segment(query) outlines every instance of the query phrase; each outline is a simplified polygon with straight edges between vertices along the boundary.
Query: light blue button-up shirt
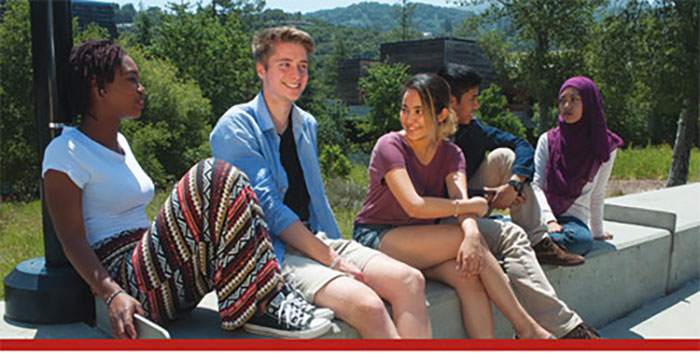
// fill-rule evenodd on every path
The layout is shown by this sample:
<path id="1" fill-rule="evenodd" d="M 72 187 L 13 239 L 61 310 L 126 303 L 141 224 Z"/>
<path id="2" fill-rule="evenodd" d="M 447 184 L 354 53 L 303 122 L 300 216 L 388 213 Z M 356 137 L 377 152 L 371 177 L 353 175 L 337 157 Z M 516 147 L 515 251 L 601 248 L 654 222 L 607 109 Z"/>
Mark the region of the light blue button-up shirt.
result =
<path id="1" fill-rule="evenodd" d="M 277 133 L 272 119 L 261 92 L 251 102 L 232 106 L 219 120 L 210 136 L 210 143 L 213 156 L 224 160 L 241 169 L 249 178 L 263 210 L 273 241 L 274 250 L 280 265 L 284 256 L 285 245 L 278 235 L 300 218 L 283 203 L 288 187 L 288 178 L 280 159 L 280 137 Z M 309 223 L 312 231 L 325 231 L 330 238 L 340 238 L 340 233 L 325 193 L 320 170 L 316 143 L 317 139 L 317 123 L 312 115 L 293 105 L 291 117 L 297 152 L 310 198 Z"/>

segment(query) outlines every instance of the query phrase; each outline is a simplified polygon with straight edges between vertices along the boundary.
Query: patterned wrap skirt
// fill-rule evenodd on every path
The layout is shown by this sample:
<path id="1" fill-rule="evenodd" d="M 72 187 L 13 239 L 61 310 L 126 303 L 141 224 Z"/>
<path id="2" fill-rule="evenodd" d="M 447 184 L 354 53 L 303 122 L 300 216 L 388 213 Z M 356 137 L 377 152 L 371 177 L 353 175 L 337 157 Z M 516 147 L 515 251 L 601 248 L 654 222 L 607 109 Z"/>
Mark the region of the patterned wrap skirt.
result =
<path id="1" fill-rule="evenodd" d="M 139 300 L 149 318 L 158 323 L 163 323 L 195 308 L 205 294 L 213 290 L 217 293 L 222 330 L 233 330 L 243 325 L 257 311 L 257 303 L 275 291 L 281 277 L 262 210 L 245 174 L 224 161 L 209 158 L 192 167 L 174 188 L 149 228 L 123 232 L 96 244 L 93 248 L 112 278 L 128 293 Z"/>

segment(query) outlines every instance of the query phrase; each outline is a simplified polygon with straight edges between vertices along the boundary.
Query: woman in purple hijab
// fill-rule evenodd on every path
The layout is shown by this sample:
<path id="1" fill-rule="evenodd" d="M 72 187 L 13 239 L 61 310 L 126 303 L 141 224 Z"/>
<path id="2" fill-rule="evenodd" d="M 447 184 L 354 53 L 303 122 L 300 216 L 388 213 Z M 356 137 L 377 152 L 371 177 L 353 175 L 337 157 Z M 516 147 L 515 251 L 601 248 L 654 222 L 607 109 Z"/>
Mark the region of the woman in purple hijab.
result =
<path id="1" fill-rule="evenodd" d="M 535 172 L 533 186 L 542 210 L 542 217 L 547 224 L 551 238 L 569 252 L 584 255 L 590 250 L 594 238 L 601 240 L 611 239 L 613 235 L 603 230 L 603 209 L 605 189 L 612 170 L 617 148 L 624 142 L 619 137 L 607 128 L 600 95 L 596 83 L 585 77 L 579 76 L 568 79 L 561 87 L 558 98 L 559 125 L 541 136 L 538 142 L 535 155 Z"/>

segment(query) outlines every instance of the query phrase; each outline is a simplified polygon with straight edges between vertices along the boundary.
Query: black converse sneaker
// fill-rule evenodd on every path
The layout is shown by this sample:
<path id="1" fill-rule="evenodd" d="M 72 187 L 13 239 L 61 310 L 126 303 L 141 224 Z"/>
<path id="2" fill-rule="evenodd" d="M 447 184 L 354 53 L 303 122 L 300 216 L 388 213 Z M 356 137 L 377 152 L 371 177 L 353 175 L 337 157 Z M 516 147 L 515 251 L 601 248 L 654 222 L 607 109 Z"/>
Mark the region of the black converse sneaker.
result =
<path id="1" fill-rule="evenodd" d="M 334 320 L 334 313 L 330 308 L 325 308 L 317 307 L 305 300 L 302 296 L 299 290 L 296 289 L 287 283 L 285 283 L 281 291 L 286 294 L 288 299 L 290 300 L 296 305 L 304 312 L 311 315 L 316 318 L 322 318 L 330 320 Z"/>
<path id="2" fill-rule="evenodd" d="M 284 293 L 284 290 L 280 290 L 268 303 L 264 311 L 255 315 L 243 325 L 245 331 L 255 334 L 275 336 L 282 338 L 307 339 L 319 337 L 324 334 L 331 328 L 331 324 L 328 319 L 320 318 L 316 318 L 305 312 L 296 304 L 294 298 L 290 299 L 290 295 Z"/>

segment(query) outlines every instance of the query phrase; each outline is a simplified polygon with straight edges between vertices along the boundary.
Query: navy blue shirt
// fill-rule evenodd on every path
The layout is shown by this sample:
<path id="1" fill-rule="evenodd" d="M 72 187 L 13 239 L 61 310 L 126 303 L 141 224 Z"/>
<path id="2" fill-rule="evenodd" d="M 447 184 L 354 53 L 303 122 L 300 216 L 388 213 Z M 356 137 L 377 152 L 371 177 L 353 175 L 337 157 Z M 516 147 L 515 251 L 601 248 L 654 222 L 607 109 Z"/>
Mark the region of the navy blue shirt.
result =
<path id="1" fill-rule="evenodd" d="M 505 147 L 509 148 L 515 152 L 515 158 L 512 173 L 526 177 L 531 181 L 534 173 L 534 152 L 533 148 L 524 138 L 518 137 L 497 128 L 485 125 L 481 121 L 474 117 L 468 125 L 459 124 L 458 129 L 454 136 L 454 143 L 461 148 L 467 164 L 467 178 L 472 177 L 479 167 L 485 158 L 486 151 L 491 151 L 495 149 Z"/>

